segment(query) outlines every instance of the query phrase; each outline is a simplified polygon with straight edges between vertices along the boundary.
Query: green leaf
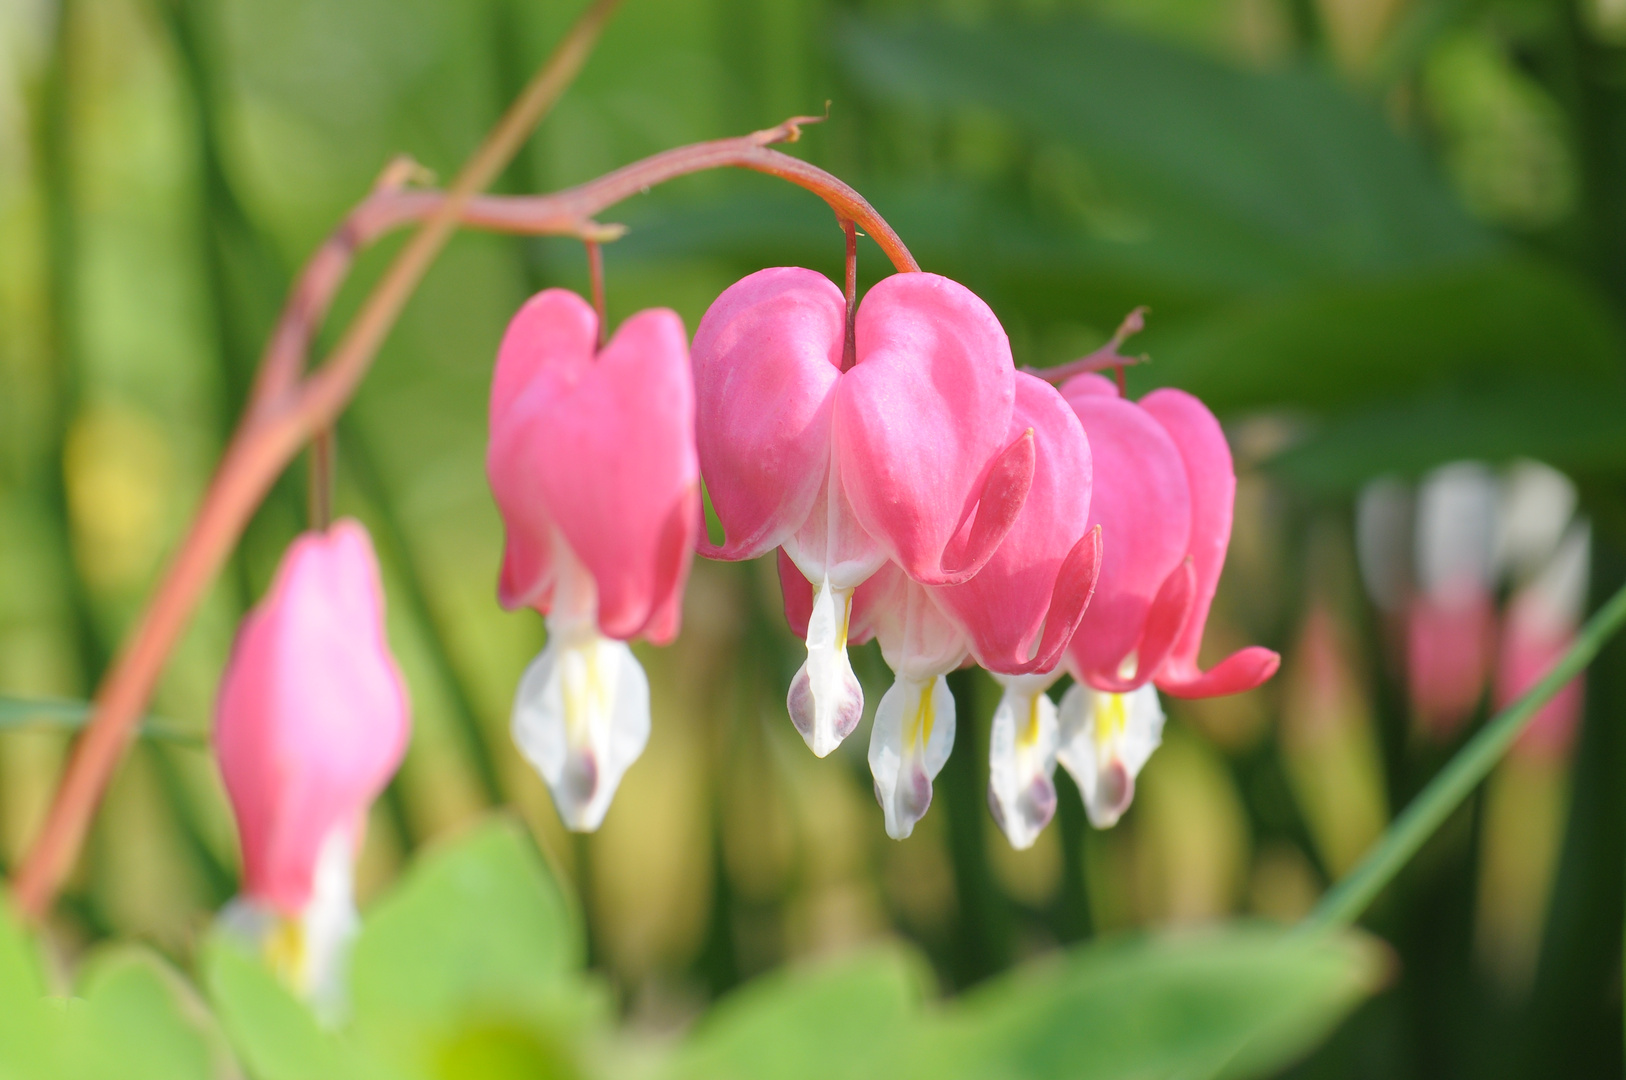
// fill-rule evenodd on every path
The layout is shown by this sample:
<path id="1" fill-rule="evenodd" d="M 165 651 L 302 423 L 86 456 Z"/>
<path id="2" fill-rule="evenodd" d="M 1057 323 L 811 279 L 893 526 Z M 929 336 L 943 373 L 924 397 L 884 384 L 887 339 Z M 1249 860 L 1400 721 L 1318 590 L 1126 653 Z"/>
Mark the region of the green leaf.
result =
<path id="1" fill-rule="evenodd" d="M 725 999 L 704 1020 L 681 1049 L 672 1066 L 671 1077 L 713 1080 L 790 1080 L 864 1076 L 880 1064 L 895 1045 L 917 1027 L 927 981 L 922 960 L 902 947 L 882 947 L 819 965 L 777 972 L 756 981 Z"/>
<path id="2" fill-rule="evenodd" d="M 358 1077 L 380 1075 L 377 1069 L 364 1067 L 358 1056 L 335 1035 L 320 1028 L 313 1014 L 282 985 L 264 964 L 232 942 L 217 936 L 206 942 L 199 963 L 204 983 L 221 1023 L 250 1074 L 258 1080 L 353 1080 Z"/>
<path id="3" fill-rule="evenodd" d="M 1532 457 L 1572 472 L 1615 473 L 1626 472 L 1626 381 L 1612 380 L 1539 379 L 1529 378 L 1468 390 L 1422 395 L 1394 404 L 1377 406 L 1333 420 L 1269 461 L 1269 469 L 1307 490 L 1346 494 L 1373 477 L 1386 474 L 1413 476 L 1444 462 L 1466 459 L 1504 461 L 1517 457 Z"/>
<path id="4" fill-rule="evenodd" d="M 79 993 L 84 1000 L 65 1011 L 65 1048 L 72 1076 L 86 1080 L 211 1080 L 236 1075 L 235 1063 L 212 1016 L 180 974 L 149 950 L 134 946 L 114 946 L 93 958 L 80 972 Z"/>
<path id="5" fill-rule="evenodd" d="M 0 1078 L 26 1080 L 50 1074 L 51 1037 L 62 1020 L 61 1013 L 45 1005 L 45 989 L 37 946 L 31 936 L 24 930 L 8 893 L 0 894 Z"/>
<path id="6" fill-rule="evenodd" d="M 1124 940 L 1091 945 L 1053 964 L 1035 964 L 983 986 L 932 1022 L 920 1040 L 908 1075 L 941 1080 L 998 1076 L 1006 1080 L 1106 1080 L 1110 1078 L 1212 1076 L 1224 1068 L 1230 1077 L 1269 1074 L 1315 1045 L 1355 1005 L 1377 988 L 1387 969 L 1384 952 L 1369 939 L 1356 935 L 1326 937 L 1247 927 L 1161 938 Z"/>
<path id="7" fill-rule="evenodd" d="M 1187 331 L 1166 336 L 1151 347 L 1154 363 L 1132 371 L 1132 379 L 1179 386 L 1201 397 L 1218 411 L 1284 405 L 1323 410 L 1346 409 L 1420 390 L 1539 373 L 1543 379 L 1569 377 L 1608 381 L 1621 372 L 1626 348 L 1619 325 L 1590 287 L 1563 269 L 1531 260 L 1504 259 L 1486 263 L 1335 285 L 1313 285 L 1241 303 Z"/>
<path id="8" fill-rule="evenodd" d="M 603 996 L 578 976 L 584 950 L 576 913 L 517 823 L 502 817 L 480 825 L 462 837 L 423 856 L 396 889 L 370 911 L 353 953 L 351 981 L 355 1031 L 376 1051 L 413 1068 L 447 1073 L 481 1060 L 492 1076 L 528 1061 L 549 1061 L 548 1075 L 570 1075 L 574 1070 L 564 1037 L 593 1025 L 603 1007 Z"/>
<path id="9" fill-rule="evenodd" d="M 1395 134 L 1377 108 L 1319 72 L 1302 67 L 1265 73 L 1243 71 L 1182 48 L 1085 20 L 1058 19 L 1039 22 L 996 21 L 970 28 L 932 23 L 849 25 L 842 53 L 861 85 L 879 97 L 930 111 L 971 106 L 996 109 L 1035 135 L 1077 149 L 1079 185 L 1097 206 L 1084 217 L 1108 221 L 1095 232 L 1115 236 L 1124 250 L 1164 248 L 1193 263 L 1222 267 L 1239 286 L 1282 283 L 1334 271 L 1381 271 L 1479 258 L 1496 250 L 1496 240 L 1467 216 L 1416 148 Z"/>

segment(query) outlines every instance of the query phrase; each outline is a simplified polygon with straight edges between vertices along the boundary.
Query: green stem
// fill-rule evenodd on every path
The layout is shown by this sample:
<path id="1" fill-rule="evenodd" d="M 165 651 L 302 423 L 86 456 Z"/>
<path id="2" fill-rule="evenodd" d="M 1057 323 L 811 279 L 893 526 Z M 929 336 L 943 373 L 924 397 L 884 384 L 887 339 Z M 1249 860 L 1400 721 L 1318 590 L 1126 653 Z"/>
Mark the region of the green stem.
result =
<path id="1" fill-rule="evenodd" d="M 1539 708 L 1588 665 L 1608 639 L 1626 623 L 1626 587 L 1621 588 L 1586 624 L 1569 650 L 1542 680 L 1511 706 L 1489 721 L 1453 758 L 1403 812 L 1359 865 L 1324 897 L 1302 924 L 1305 929 L 1317 930 L 1352 924 L 1388 883 L 1496 765 L 1534 717 Z"/>
<path id="2" fill-rule="evenodd" d="M 51 698 L 28 698 L 0 695 L 0 732 L 34 728 L 77 730 L 85 725 L 92 707 L 90 702 Z M 137 728 L 140 737 L 187 747 L 202 748 L 207 747 L 207 734 L 200 730 L 158 718 L 148 717 Z"/>

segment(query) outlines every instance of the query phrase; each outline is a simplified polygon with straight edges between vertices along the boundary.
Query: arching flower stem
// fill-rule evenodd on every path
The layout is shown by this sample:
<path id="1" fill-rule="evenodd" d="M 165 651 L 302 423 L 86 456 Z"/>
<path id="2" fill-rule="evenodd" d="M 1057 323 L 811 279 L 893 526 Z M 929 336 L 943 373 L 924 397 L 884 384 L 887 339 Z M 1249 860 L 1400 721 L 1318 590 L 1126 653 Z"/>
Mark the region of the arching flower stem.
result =
<path id="1" fill-rule="evenodd" d="M 316 252 L 299 277 L 267 346 L 246 408 L 184 537 L 98 688 L 91 718 L 75 744 L 42 826 L 11 881 L 19 910 L 32 921 L 42 918 L 77 859 L 96 809 L 127 748 L 171 651 L 196 607 L 278 475 L 316 434 L 330 428 L 355 391 L 399 315 L 442 247 L 459 225 L 516 234 L 573 236 L 598 242 L 615 239 L 625 230 L 593 221 L 594 214 L 666 180 L 715 167 L 742 167 L 779 177 L 821 195 L 842 221 L 856 222 L 879 244 L 900 271 L 920 269 L 893 230 L 855 190 L 821 169 L 766 147 L 798 139 L 801 126 L 820 118 L 798 118 L 750 135 L 682 147 L 652 156 L 565 192 L 540 196 L 498 197 L 477 194 L 496 178 L 581 69 L 619 0 L 594 0 L 444 193 L 406 188 L 423 170 L 407 159 L 390 163 L 369 195 Z M 422 223 L 362 306 L 322 366 L 305 375 L 309 348 L 358 252 L 383 234 L 410 223 Z"/>

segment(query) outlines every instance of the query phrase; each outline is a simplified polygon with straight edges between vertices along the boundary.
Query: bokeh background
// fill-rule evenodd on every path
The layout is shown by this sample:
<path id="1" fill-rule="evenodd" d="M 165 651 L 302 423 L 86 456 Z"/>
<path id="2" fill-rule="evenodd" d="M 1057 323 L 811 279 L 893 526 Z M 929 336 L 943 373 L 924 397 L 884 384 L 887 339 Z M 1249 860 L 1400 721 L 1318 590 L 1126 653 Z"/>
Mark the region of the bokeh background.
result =
<path id="1" fill-rule="evenodd" d="M 679 143 L 741 133 L 831 107 L 793 150 L 863 190 L 929 269 L 964 280 L 1001 316 L 1020 364 L 1057 364 L 1098 346 L 1133 305 L 1152 308 L 1130 390 L 1175 384 L 1202 395 L 1225 420 L 1241 473 L 1236 534 L 1208 644 L 1215 654 L 1258 641 L 1285 653 L 1283 675 L 1250 695 L 1170 706 L 1170 729 L 1121 825 L 1093 832 L 1065 775 L 1059 816 L 1032 851 L 1012 853 L 985 810 L 987 724 L 998 689 L 978 672 L 954 675 L 962 726 L 931 812 L 908 842 L 886 839 L 863 759 L 866 728 L 824 762 L 809 755 L 783 711 L 799 645 L 784 627 L 772 563 L 695 566 L 678 644 L 640 653 L 652 676 L 655 733 L 598 835 L 571 838 L 505 734 L 511 691 L 542 640 L 541 619 L 495 606 L 500 527 L 484 479 L 485 392 L 505 319 L 541 286 L 587 287 L 583 251 L 568 242 L 462 235 L 434 268 L 339 428 L 339 509 L 368 523 L 386 566 L 392 640 L 411 683 L 417 728 L 407 763 L 370 822 L 362 899 L 390 883 L 407 854 L 500 803 L 514 806 L 585 902 L 592 955 L 633 1027 L 672 1032 L 739 981 L 794 958 L 893 933 L 918 943 L 950 990 L 1091 934 L 1246 916 L 1289 921 L 1308 910 L 1491 707 L 1451 726 L 1416 722 L 1401 631 L 1362 582 L 1356 496 L 1375 478 L 1405 487 L 1445 462 L 1539 460 L 1568 474 L 1592 528 L 1592 587 L 1611 590 L 1626 574 L 1626 9 L 1621 0 L 628 0 L 580 80 L 500 183 L 505 192 L 557 189 Z M 398 151 L 449 177 L 579 9 L 557 0 L 0 0 L 0 860 L 11 866 L 37 825 L 80 710 L 197 502 L 294 271 Z M 1293 1075 L 1341 1077 L 1620 1075 L 1626 650 L 1612 646 L 1589 675 L 1584 723 L 1572 744 L 1513 756 L 1387 892 L 1367 923 L 1395 947 L 1395 980 Z M 136 935 L 184 961 L 236 880 L 234 831 L 205 744 L 212 697 L 236 622 L 306 518 L 306 475 L 293 469 L 274 490 L 168 669 L 146 733 L 113 789 L 54 927 L 68 943 Z M 670 305 L 692 326 L 724 286 L 766 264 L 840 270 L 842 235 L 815 197 L 752 173 L 680 180 L 603 215 L 631 228 L 606 254 L 610 317 Z M 388 241 L 360 261 L 327 339 L 397 246 Z M 888 675 L 871 645 L 854 658 L 874 702 Z M 861 248 L 863 282 L 888 268 Z"/>

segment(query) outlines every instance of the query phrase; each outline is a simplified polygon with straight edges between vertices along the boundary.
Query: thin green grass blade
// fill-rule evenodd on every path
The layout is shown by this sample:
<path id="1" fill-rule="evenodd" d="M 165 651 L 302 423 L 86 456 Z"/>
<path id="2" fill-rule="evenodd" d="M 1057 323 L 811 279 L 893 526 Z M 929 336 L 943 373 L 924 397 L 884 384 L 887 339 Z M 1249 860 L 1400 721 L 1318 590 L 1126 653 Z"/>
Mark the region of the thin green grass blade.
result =
<path id="1" fill-rule="evenodd" d="M 1407 862 L 1496 765 L 1534 717 L 1540 707 L 1589 664 L 1603 646 L 1626 622 L 1626 587 L 1621 588 L 1582 629 L 1571 648 L 1539 683 L 1511 706 L 1489 721 L 1455 756 L 1401 814 L 1358 866 L 1329 892 L 1301 925 L 1309 931 L 1352 924 Z"/>

